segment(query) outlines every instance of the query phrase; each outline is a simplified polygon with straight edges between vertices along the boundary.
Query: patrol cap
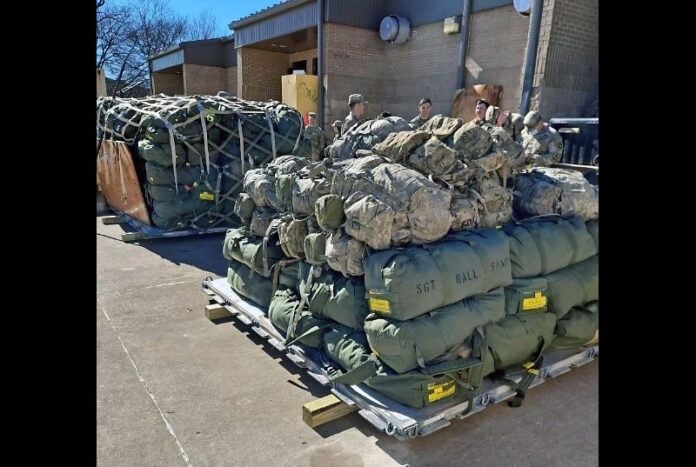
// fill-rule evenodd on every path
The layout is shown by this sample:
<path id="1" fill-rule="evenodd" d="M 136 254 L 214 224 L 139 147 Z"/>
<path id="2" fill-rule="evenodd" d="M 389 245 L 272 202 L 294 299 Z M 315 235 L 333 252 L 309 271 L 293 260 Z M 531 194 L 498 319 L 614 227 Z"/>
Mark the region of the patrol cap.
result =
<path id="1" fill-rule="evenodd" d="M 538 111 L 531 111 L 526 114 L 526 115 L 523 122 L 526 127 L 531 128 L 537 125 L 539 121 L 543 120 L 542 119 Z"/>
<path id="2" fill-rule="evenodd" d="M 348 101 L 348 105 L 350 105 L 358 103 L 363 103 L 367 104 L 369 102 L 360 94 L 351 94 Z"/>
<path id="3" fill-rule="evenodd" d="M 309 111 L 308 116 L 311 119 L 315 119 L 317 118 L 317 114 L 314 112 L 310 112 Z"/>
<path id="4" fill-rule="evenodd" d="M 485 104 L 488 108 L 491 104 L 487 100 L 480 98 L 476 100 L 475 104 L 478 105 L 480 103 L 482 103 Z"/>

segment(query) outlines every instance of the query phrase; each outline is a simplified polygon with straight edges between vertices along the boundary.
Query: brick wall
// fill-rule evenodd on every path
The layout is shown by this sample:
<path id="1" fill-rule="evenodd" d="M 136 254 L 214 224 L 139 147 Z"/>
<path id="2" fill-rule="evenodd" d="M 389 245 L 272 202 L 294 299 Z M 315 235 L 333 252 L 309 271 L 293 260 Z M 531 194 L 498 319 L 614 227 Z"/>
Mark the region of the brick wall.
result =
<path id="1" fill-rule="evenodd" d="M 547 0 L 544 6 L 533 92 L 530 109 L 539 111 L 545 118 L 560 117 L 583 117 L 587 105 L 598 96 L 598 0 Z"/>
<path id="2" fill-rule="evenodd" d="M 213 95 L 222 90 L 226 90 L 227 82 L 227 73 L 225 68 L 220 67 L 189 64 L 183 64 L 184 88 L 184 92 L 189 95 L 198 94 L 206 94 Z"/>
<path id="3" fill-rule="evenodd" d="M 152 93 L 155 94 L 163 93 L 169 95 L 184 94 L 183 79 L 181 74 L 161 73 L 156 73 L 151 73 Z"/>
<path id="4" fill-rule="evenodd" d="M 519 111 L 519 105 L 521 96 L 524 59 L 529 28 L 529 18 L 519 15 L 512 5 L 483 11 L 472 14 L 470 22 L 471 29 L 467 52 L 466 67 L 465 88 L 477 84 L 493 84 L 502 85 L 503 89 L 502 100 L 499 105 L 505 109 L 515 112 Z"/>
<path id="5" fill-rule="evenodd" d="M 282 97 L 282 88 L 280 76 L 287 74 L 287 69 L 289 65 L 288 54 L 244 47 L 239 47 L 237 51 L 237 96 L 243 99 L 260 101 L 272 99 L 280 101 Z"/>
<path id="6" fill-rule="evenodd" d="M 302 61 L 306 62 L 306 74 L 312 74 L 312 67 L 313 59 L 317 57 L 317 49 L 315 48 L 290 54 L 288 54 L 288 69 L 292 64 L 293 62 Z"/>
<path id="7" fill-rule="evenodd" d="M 237 94 L 237 66 L 232 66 L 234 67 L 229 67 L 225 69 L 226 76 L 225 79 L 225 90 L 230 93 L 236 96 Z"/>

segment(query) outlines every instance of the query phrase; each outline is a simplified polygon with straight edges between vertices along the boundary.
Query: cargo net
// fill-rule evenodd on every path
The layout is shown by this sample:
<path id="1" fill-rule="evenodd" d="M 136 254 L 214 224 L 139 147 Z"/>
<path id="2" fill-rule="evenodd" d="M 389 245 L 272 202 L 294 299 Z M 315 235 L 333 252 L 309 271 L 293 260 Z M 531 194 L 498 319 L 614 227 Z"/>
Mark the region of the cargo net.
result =
<path id="1" fill-rule="evenodd" d="M 213 227 L 240 224 L 233 212 L 234 202 L 242 187 L 244 173 L 251 168 L 263 166 L 278 156 L 296 151 L 301 139 L 303 125 L 300 113 L 288 106 L 276 101 L 260 102 L 246 101 L 222 92 L 215 96 L 172 96 L 160 95 L 141 98 L 98 98 L 97 103 L 97 140 L 122 141 L 129 145 L 136 146 L 139 157 L 145 161 L 146 182 L 143 190 L 154 225 L 167 229 L 192 228 L 196 230 L 205 230 Z"/>

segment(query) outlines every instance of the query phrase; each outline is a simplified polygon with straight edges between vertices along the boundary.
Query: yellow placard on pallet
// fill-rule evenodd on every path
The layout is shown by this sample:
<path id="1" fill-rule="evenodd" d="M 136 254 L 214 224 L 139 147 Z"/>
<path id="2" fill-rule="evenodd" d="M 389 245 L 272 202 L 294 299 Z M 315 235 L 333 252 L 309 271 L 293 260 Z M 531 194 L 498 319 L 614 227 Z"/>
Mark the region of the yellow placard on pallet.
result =
<path id="1" fill-rule="evenodd" d="M 547 297 L 542 295 L 541 292 L 535 292 L 534 297 L 527 298 L 523 299 L 523 305 L 522 307 L 523 311 L 533 310 L 545 307 L 547 303 Z"/>
<path id="2" fill-rule="evenodd" d="M 456 387 L 454 381 L 450 381 L 445 383 L 435 384 L 428 384 L 428 392 L 429 390 L 428 398 L 429 402 L 433 402 L 443 398 L 451 395 L 455 393 Z"/>
<path id="3" fill-rule="evenodd" d="M 379 312 L 384 313 L 390 313 L 390 308 L 388 300 L 373 298 L 369 298 L 369 307 L 371 311 Z"/>

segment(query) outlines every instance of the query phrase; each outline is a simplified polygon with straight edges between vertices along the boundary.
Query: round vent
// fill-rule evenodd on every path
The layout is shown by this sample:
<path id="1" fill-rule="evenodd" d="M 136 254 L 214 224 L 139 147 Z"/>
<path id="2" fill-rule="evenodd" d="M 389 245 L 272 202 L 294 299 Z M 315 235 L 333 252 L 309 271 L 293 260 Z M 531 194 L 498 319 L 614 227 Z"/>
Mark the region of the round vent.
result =
<path id="1" fill-rule="evenodd" d="M 410 37 L 410 23 L 405 17 L 396 15 L 391 15 L 386 17 L 381 21 L 380 28 L 380 35 L 383 40 L 392 43 L 400 44 L 405 42 Z"/>
<path id="2" fill-rule="evenodd" d="M 529 16 L 532 8 L 532 0 L 513 0 L 513 5 L 517 12 L 524 16 Z"/>

